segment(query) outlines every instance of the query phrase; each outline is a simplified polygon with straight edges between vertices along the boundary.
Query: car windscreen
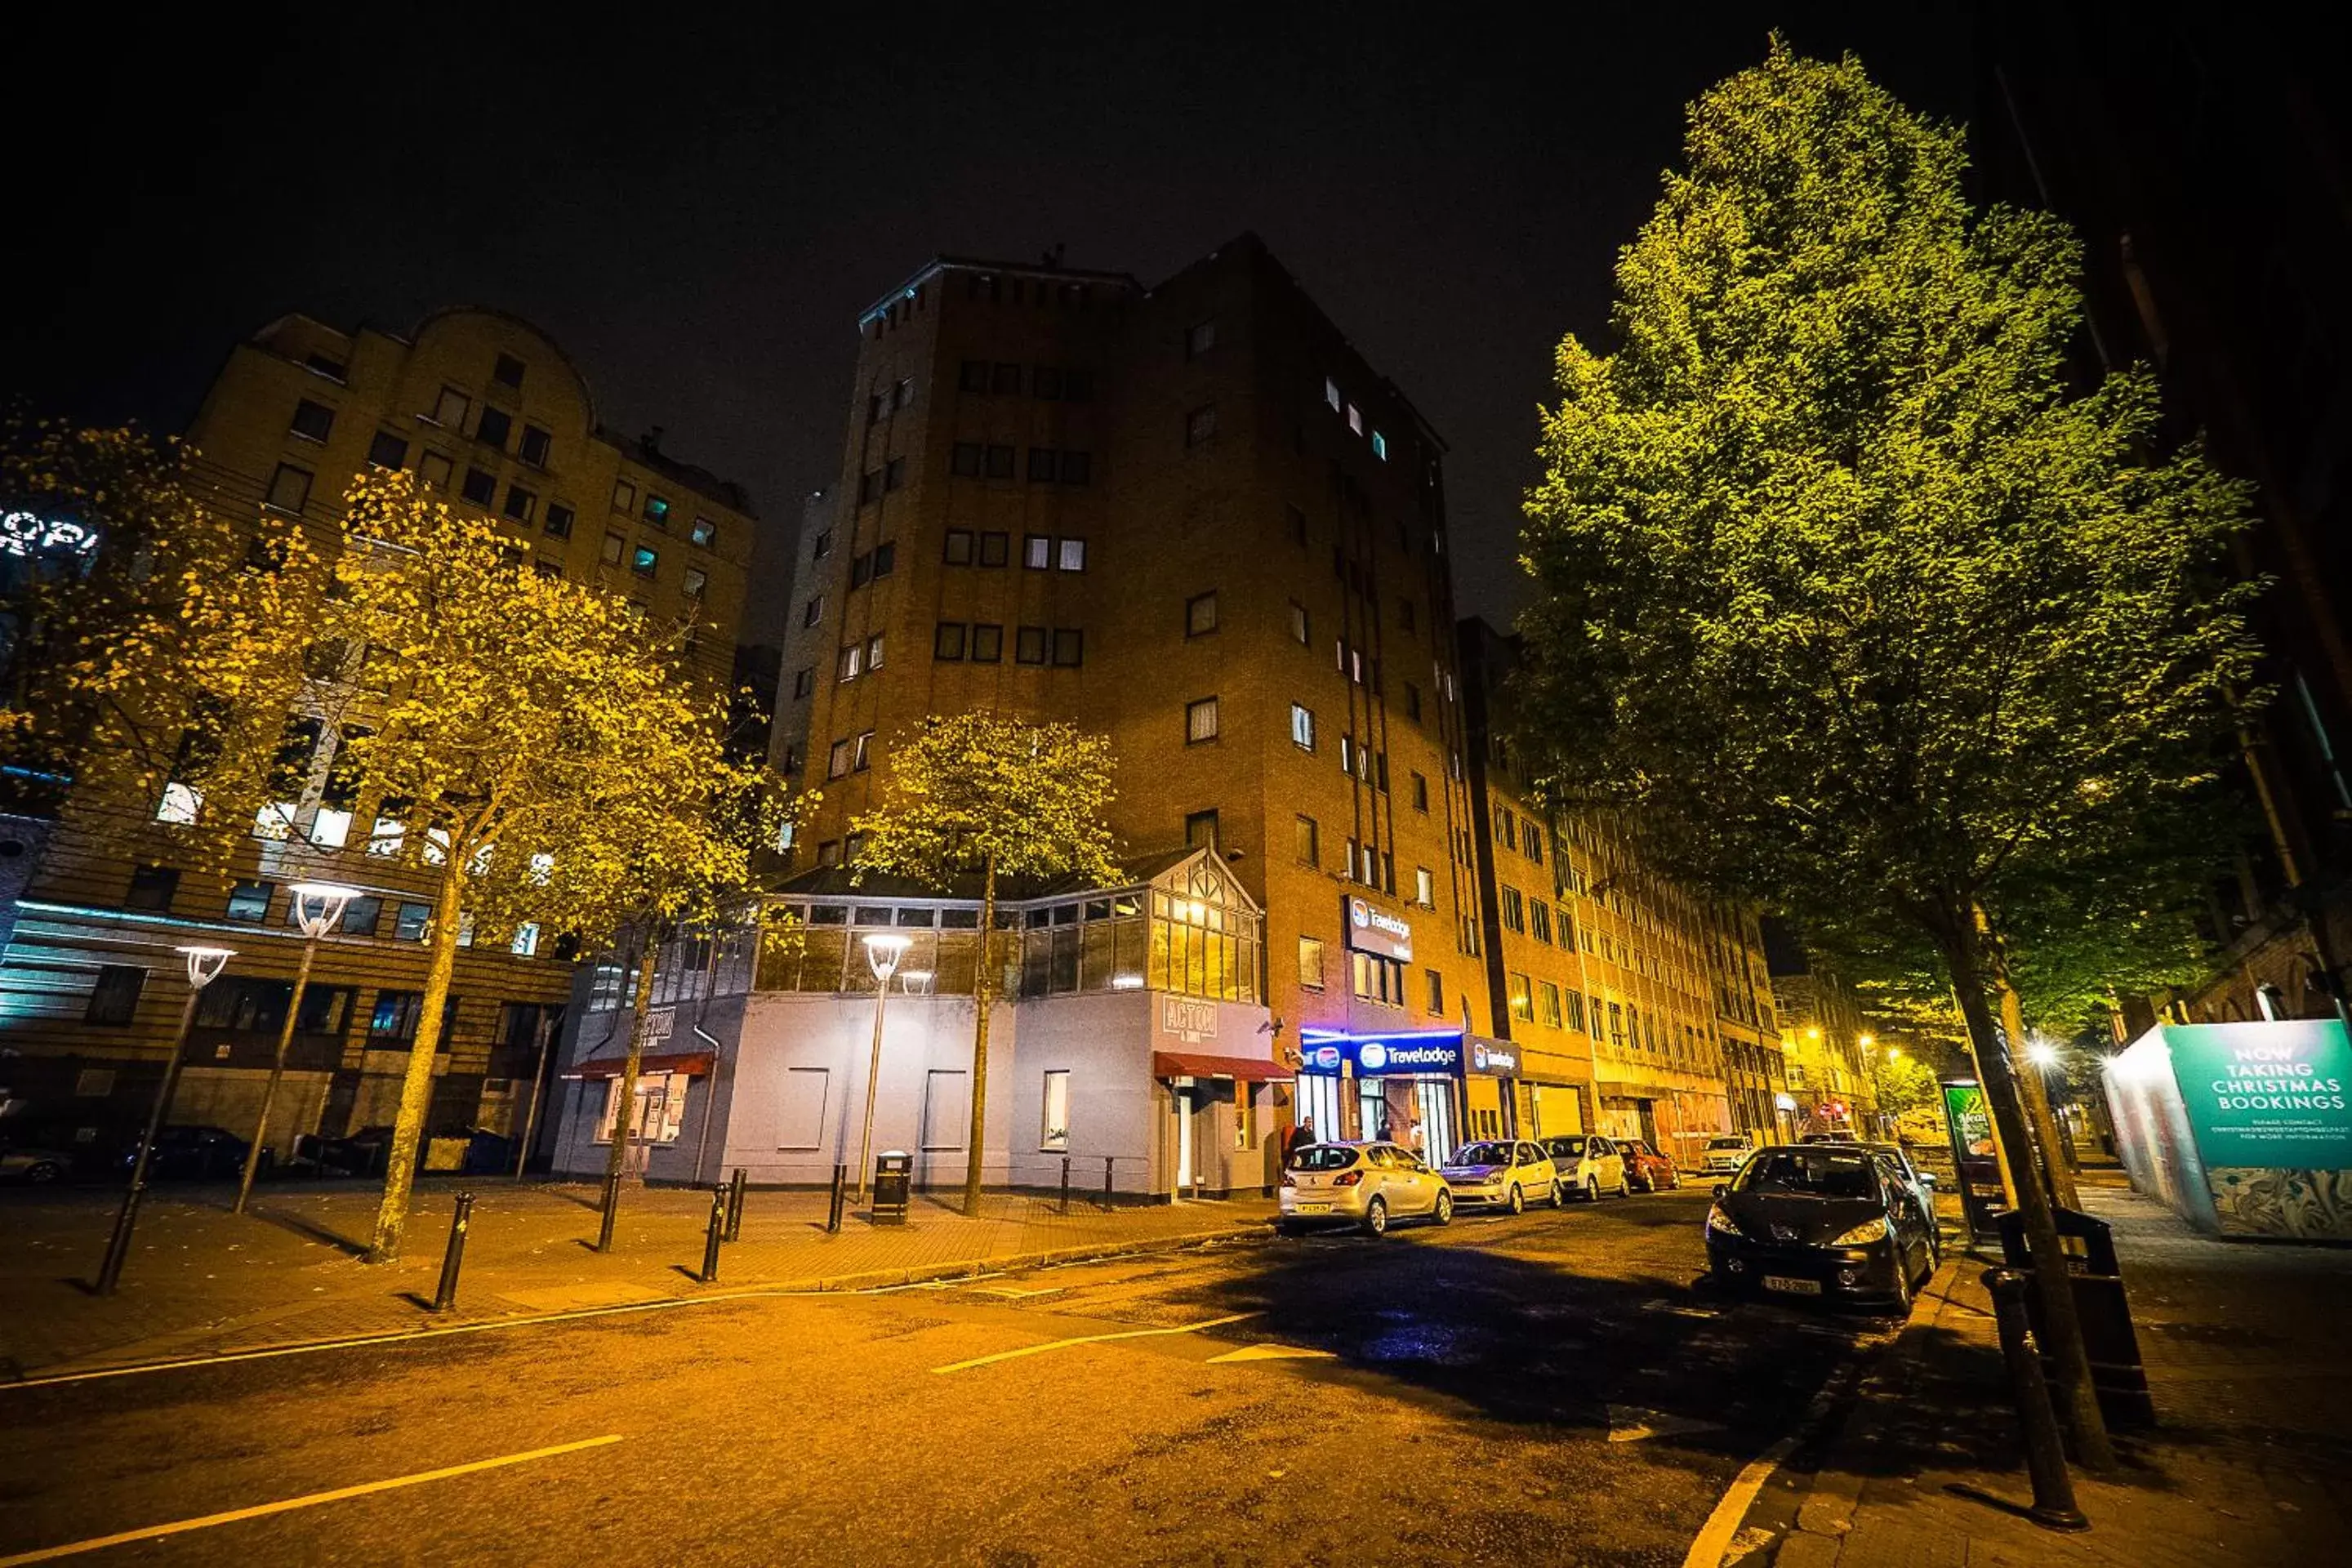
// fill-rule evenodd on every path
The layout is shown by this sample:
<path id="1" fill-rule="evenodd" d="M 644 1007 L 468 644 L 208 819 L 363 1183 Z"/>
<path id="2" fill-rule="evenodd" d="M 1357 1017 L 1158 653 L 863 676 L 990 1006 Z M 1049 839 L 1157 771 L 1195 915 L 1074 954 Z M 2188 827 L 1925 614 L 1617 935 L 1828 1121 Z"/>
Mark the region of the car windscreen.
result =
<path id="1" fill-rule="evenodd" d="M 1780 1194 L 1838 1199 L 1868 1199 L 1879 1194 L 1870 1158 L 1860 1153 L 1818 1146 L 1802 1150 L 1777 1150 L 1749 1161 L 1735 1182 L 1735 1191 L 1760 1194 Z"/>
<path id="2" fill-rule="evenodd" d="M 1710 1139 L 1706 1146 L 1710 1151 L 1737 1151 L 1743 1150 L 1748 1146 L 1745 1138 L 1736 1137 L 1718 1137 Z"/>
<path id="3" fill-rule="evenodd" d="M 1587 1141 L 1583 1136 L 1564 1136 L 1549 1140 L 1545 1147 L 1555 1156 L 1571 1158 L 1581 1158 L 1585 1151 Z"/>
<path id="4" fill-rule="evenodd" d="M 1507 1165 L 1512 1163 L 1511 1147 L 1507 1144 L 1493 1142 L 1475 1142 L 1458 1150 L 1446 1163 L 1456 1166 L 1486 1165 Z"/>
<path id="5" fill-rule="evenodd" d="M 1343 1145 L 1311 1145 L 1296 1152 L 1290 1162 L 1290 1169 L 1305 1171 L 1334 1171 L 1348 1168 L 1356 1163 L 1360 1152 L 1354 1148 Z"/>

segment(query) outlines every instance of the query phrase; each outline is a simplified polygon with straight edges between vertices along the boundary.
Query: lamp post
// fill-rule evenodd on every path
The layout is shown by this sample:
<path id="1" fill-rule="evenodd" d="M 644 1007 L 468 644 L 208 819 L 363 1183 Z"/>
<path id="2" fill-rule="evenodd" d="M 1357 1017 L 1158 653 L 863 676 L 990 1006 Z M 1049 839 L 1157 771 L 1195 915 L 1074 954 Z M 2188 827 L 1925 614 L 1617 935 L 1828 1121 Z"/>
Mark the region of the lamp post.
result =
<path id="1" fill-rule="evenodd" d="M 268 1118 L 279 1086 L 318 946 L 325 934 L 340 923 L 347 905 L 360 889 L 339 884 L 309 881 L 292 884 L 290 915 L 305 937 L 296 979 L 279 1035 L 254 1131 L 243 1166 L 233 1213 L 244 1214 L 261 1153 Z"/>
<path id="2" fill-rule="evenodd" d="M 184 956 L 190 990 L 172 1044 L 145 1131 L 137 1148 L 128 1186 L 111 1232 L 96 1283 L 96 1294 L 105 1297 L 115 1293 L 142 1195 L 153 1144 L 172 1099 L 181 1061 L 203 989 L 220 974 L 235 951 L 214 946 L 186 945 L 175 949 Z"/>
<path id="3" fill-rule="evenodd" d="M 894 934 L 874 934 L 863 938 L 869 964 L 878 982 L 874 1020 L 856 1194 L 861 1203 L 866 1198 L 869 1178 L 870 1152 L 887 1002 L 890 980 L 911 944 L 910 937 Z"/>

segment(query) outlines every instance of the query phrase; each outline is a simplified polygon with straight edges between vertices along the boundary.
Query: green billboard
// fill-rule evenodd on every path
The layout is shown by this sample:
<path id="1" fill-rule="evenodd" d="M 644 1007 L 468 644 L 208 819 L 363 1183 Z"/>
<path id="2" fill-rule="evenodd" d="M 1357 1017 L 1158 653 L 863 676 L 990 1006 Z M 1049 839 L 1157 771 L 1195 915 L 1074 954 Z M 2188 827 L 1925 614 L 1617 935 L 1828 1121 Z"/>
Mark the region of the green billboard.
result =
<path id="1" fill-rule="evenodd" d="M 2305 1021 L 2164 1026 L 2161 1037 L 2170 1051 L 2172 1073 L 2205 1167 L 2256 1167 L 2316 1170 L 2352 1169 L 2352 1040 L 2339 1021 Z"/>

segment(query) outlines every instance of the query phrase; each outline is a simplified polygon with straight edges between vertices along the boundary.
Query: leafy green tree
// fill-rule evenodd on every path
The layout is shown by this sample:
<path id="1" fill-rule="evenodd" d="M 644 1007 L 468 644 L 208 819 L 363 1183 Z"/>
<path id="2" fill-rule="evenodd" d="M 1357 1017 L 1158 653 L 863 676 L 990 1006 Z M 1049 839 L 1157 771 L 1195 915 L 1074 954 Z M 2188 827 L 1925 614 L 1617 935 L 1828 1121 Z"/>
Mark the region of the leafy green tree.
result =
<path id="1" fill-rule="evenodd" d="M 336 718 L 352 766 L 383 800 L 368 852 L 425 869 L 436 888 L 426 942 L 427 971 L 369 1259 L 398 1258 L 431 1085 L 433 1061 L 458 947 L 474 939 L 505 939 L 530 925 L 595 949 L 633 923 L 643 935 L 662 924 L 715 916 L 729 895 L 747 886 L 767 780 L 724 754 L 725 693 L 698 690 L 677 667 L 678 633 L 647 624 L 631 603 L 586 584 L 541 575 L 494 522 L 448 508 L 400 472 L 363 476 L 349 493 L 333 594 L 322 603 L 319 629 L 325 646 L 341 651 Z M 636 1061 L 653 965 L 640 963 L 630 1061 Z"/>
<path id="2" fill-rule="evenodd" d="M 1103 886 L 1119 879 L 1107 814 L 1113 798 L 1115 757 L 1108 738 L 1060 722 L 1034 723 L 988 710 L 927 718 L 892 746 L 881 803 L 850 825 L 864 840 L 853 870 L 902 874 L 940 888 L 976 871 L 982 891 L 982 949 L 975 984 L 976 1017 L 964 1212 L 976 1216 L 980 1210 L 991 1007 L 999 985 L 994 911 L 1001 879 L 1034 879 L 1076 876 Z"/>
<path id="3" fill-rule="evenodd" d="M 301 707 L 311 614 L 325 572 L 299 520 L 267 508 L 230 506 L 192 478 L 193 451 L 131 428 L 86 428 L 16 416 L 0 424 L 0 749 L 13 809 L 44 811 L 64 806 L 73 831 L 131 856 L 198 863 L 224 861 L 241 844 L 285 765 L 288 716 Z"/>
<path id="4" fill-rule="evenodd" d="M 2076 242 L 2048 215 L 1968 205 L 1962 132 L 1918 117 L 1870 81 L 1858 62 L 1801 59 L 1776 39 L 1764 64 L 1720 82 L 1690 109 L 1683 167 L 1618 265 L 1613 355 L 1565 340 L 1522 543 L 1539 596 L 1527 617 L 1526 735 L 1557 801 L 1599 800 L 1629 809 L 1650 855 L 1669 871 L 1822 921 L 1868 919 L 1918 933 L 1950 980 L 2008 1150 L 2031 1147 L 2007 1040 L 1989 999 L 2006 896 L 2203 786 L 2255 655 L 2242 613 L 2252 590 L 2219 580 L 2230 539 L 2247 524 L 2248 496 L 2190 449 L 2155 460 L 2157 386 L 2138 367 L 2069 396 L 2064 355 L 2080 321 Z M 2089 1463 L 2110 1463 L 2046 1193 L 2028 1160 L 2014 1173 L 2071 1421 Z"/>

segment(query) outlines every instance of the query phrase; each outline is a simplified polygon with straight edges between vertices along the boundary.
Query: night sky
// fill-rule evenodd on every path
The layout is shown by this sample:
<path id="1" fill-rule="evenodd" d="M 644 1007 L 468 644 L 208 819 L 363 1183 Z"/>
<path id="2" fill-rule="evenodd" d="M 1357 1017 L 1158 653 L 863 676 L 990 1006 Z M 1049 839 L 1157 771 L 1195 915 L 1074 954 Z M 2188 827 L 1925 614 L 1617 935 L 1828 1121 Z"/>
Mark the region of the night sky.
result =
<path id="1" fill-rule="evenodd" d="M 62 41 L 48 86 L 18 69 L 16 305 L 4 382 L 42 411 L 180 425 L 234 342 L 285 311 L 405 331 L 438 304 L 496 304 L 547 329 L 586 370 L 606 423 L 631 434 L 661 424 L 667 450 L 748 484 L 779 542 L 789 543 L 803 493 L 835 479 L 860 309 L 936 252 L 1032 261 L 1058 243 L 1069 266 L 1131 272 L 1149 285 L 1242 230 L 1257 231 L 1365 354 L 1404 389 L 1452 446 L 1449 481 L 1462 607 L 1502 617 L 1517 605 L 1512 540 L 1554 342 L 1604 331 L 1612 255 L 1643 219 L 1677 149 L 1684 102 L 1759 56 L 1774 24 L 1809 53 L 1857 50 L 1879 79 L 1923 110 L 1964 118 L 1971 105 L 1966 6 L 1555 6 L 1543 32 L 1528 31 L 1536 7 L 1185 6 L 1113 27 L 1122 6 L 845 7 L 845 20 L 809 22 L 793 6 L 728 29 L 678 25 L 688 9 L 573 7 L 532 20 L 410 7 L 196 8 L 164 25 L 95 9 L 104 32 Z"/>

